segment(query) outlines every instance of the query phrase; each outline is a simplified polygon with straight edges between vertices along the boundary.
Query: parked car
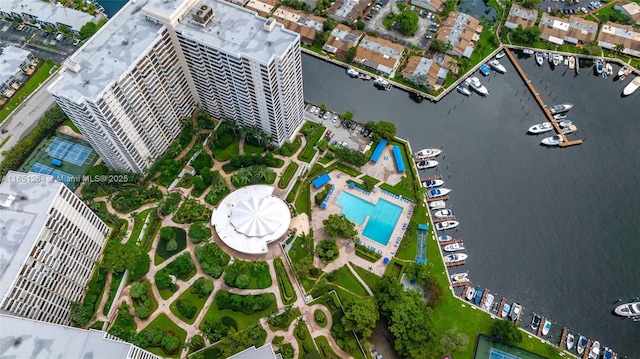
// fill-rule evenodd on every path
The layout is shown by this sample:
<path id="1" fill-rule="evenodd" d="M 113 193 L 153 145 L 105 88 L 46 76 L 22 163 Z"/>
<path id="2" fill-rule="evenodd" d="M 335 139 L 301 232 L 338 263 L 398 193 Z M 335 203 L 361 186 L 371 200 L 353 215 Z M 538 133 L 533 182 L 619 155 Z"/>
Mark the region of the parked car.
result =
<path id="1" fill-rule="evenodd" d="M 323 117 L 324 120 L 328 120 L 329 119 L 331 114 L 330 112 L 326 112 Z"/>
<path id="2" fill-rule="evenodd" d="M 314 106 L 312 106 L 309 112 L 313 114 L 315 114 L 317 112 L 318 108 Z"/>

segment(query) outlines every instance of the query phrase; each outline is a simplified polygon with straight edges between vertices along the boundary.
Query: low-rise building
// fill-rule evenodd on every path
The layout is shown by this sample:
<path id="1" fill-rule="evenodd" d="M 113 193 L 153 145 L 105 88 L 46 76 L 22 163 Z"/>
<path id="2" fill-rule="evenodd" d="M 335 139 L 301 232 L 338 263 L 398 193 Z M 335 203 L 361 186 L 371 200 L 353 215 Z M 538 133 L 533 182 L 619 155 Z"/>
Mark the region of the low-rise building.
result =
<path id="1" fill-rule="evenodd" d="M 442 66 L 431 59 L 418 56 L 413 56 L 408 59 L 406 67 L 402 72 L 403 77 L 410 80 L 415 84 L 419 84 L 428 88 L 436 89 L 442 86 L 448 74 L 448 69 Z"/>
<path id="2" fill-rule="evenodd" d="M 245 7 L 252 10 L 256 11 L 261 17 L 266 17 L 270 16 L 273 10 L 277 3 L 277 0 L 251 0 L 247 2 Z"/>
<path id="3" fill-rule="evenodd" d="M 482 32 L 483 28 L 479 20 L 467 14 L 458 12 L 451 12 L 447 18 L 442 24 L 437 37 L 441 41 L 450 43 L 453 46 L 449 53 L 456 56 L 468 58 L 472 55 L 476 43 L 479 39 Z"/>
<path id="4" fill-rule="evenodd" d="M 506 28 L 514 29 L 520 26 L 524 29 L 529 28 L 535 26 L 536 21 L 538 16 L 538 11 L 533 9 L 528 9 L 516 4 L 513 4 L 510 10 L 506 21 L 504 25 Z"/>
<path id="5" fill-rule="evenodd" d="M 108 226 L 81 200 L 62 183 L 54 181 L 52 176 L 10 171 L 0 184 L 0 236 L 2 244 L 0 248 L 0 312 L 57 324 L 69 324 L 70 303 L 80 301 L 102 251 L 108 231 Z"/>
<path id="6" fill-rule="evenodd" d="M 300 41 L 304 44 L 309 46 L 313 44 L 317 32 L 322 31 L 325 18 L 308 14 L 303 11 L 294 9 L 286 6 L 281 6 L 273 12 L 273 17 L 280 23 L 284 24 L 285 28 L 300 34 Z"/>
<path id="7" fill-rule="evenodd" d="M 403 53 L 406 47 L 385 39 L 365 35 L 363 39 L 360 42 L 356 53 L 355 62 L 359 63 L 367 67 L 390 77 L 394 77 L 394 73 L 398 66 Z"/>
<path id="8" fill-rule="evenodd" d="M 640 57 L 640 31 L 635 30 L 631 25 L 623 25 L 611 22 L 608 22 L 603 25 L 598 38 L 598 45 L 607 49 L 612 49 L 618 45 L 624 46 L 622 53 L 632 56 Z"/>
<path id="9" fill-rule="evenodd" d="M 640 4 L 633 2 L 629 2 L 625 3 L 619 2 L 614 5 L 614 9 L 616 9 L 620 11 L 628 16 L 632 18 L 632 19 L 636 24 L 640 25 Z"/>
<path id="10" fill-rule="evenodd" d="M 228 358 L 229 359 L 282 359 L 281 354 L 277 354 L 273 351 L 273 347 L 269 342 L 261 347 L 257 348 L 253 346 L 242 351 Z"/>
<path id="11" fill-rule="evenodd" d="M 578 16 L 570 16 L 569 21 L 569 29 L 564 39 L 567 42 L 574 44 L 584 44 L 595 40 L 598 28 L 598 23 L 593 21 L 586 20 Z"/>
<path id="12" fill-rule="evenodd" d="M 39 0 L 2 0 L 0 3 L 0 16 L 9 19 L 18 19 L 30 22 L 35 25 L 42 27 L 51 27 L 60 29 L 64 25 L 67 29 L 75 34 L 79 34 L 80 29 L 87 23 L 92 21 L 97 22 L 96 17 L 80 11 L 58 5 L 51 2 L 47 2 Z"/>
<path id="13" fill-rule="evenodd" d="M 0 58 L 0 94 L 10 98 L 23 82 L 23 76 L 29 75 L 34 69 L 30 66 L 34 66 L 35 58 L 29 51 L 12 46 L 8 46 L 1 49 Z"/>
<path id="14" fill-rule="evenodd" d="M 435 12 L 442 12 L 444 8 L 445 1 L 443 0 L 411 0 L 411 5 Z"/>
<path id="15" fill-rule="evenodd" d="M 574 44 L 583 44 L 594 40 L 597 32 L 598 26 L 596 22 L 585 20 L 577 16 L 570 16 L 569 19 L 551 16 L 547 14 L 543 14 L 540 21 L 539 26 L 541 32 L 540 39 L 550 42 L 557 45 L 561 45 L 567 42 Z"/>
<path id="16" fill-rule="evenodd" d="M 546 13 L 542 15 L 539 25 L 541 32 L 540 38 L 545 41 L 550 42 L 557 45 L 562 45 L 564 42 L 564 38 L 569 29 L 569 23 L 567 19 L 556 17 L 550 15 Z"/>
<path id="17" fill-rule="evenodd" d="M 338 24 L 332 31 L 329 36 L 323 47 L 323 51 L 329 53 L 333 54 L 345 60 L 346 55 L 350 48 L 357 46 L 358 42 L 362 36 L 362 32 L 350 28 L 342 24 Z"/>
<path id="18" fill-rule="evenodd" d="M 367 0 L 336 0 L 331 6 L 328 10 L 329 18 L 333 19 L 339 22 L 344 22 L 355 23 L 358 19 L 358 18 L 370 4 Z"/>

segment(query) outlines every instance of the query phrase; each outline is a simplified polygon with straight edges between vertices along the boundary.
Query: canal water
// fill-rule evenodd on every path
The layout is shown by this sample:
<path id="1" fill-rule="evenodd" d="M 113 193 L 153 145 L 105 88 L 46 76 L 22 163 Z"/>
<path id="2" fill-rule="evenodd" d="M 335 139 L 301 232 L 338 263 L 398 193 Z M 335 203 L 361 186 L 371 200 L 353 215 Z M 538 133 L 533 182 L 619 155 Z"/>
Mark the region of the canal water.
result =
<path id="1" fill-rule="evenodd" d="M 621 99 L 621 90 L 630 78 L 621 83 L 594 76 L 587 66 L 577 76 L 564 65 L 552 71 L 547 64 L 539 68 L 532 57 L 523 57 L 519 61 L 544 100 L 549 104 L 567 102 L 575 104 L 568 116 L 580 130 L 570 138 L 583 138 L 585 144 L 567 148 L 547 148 L 540 145 L 540 140 L 552 134 L 533 136 L 526 133 L 531 125 L 545 121 L 543 113 L 506 57 L 501 60 L 509 72 L 480 78 L 490 91 L 488 98 L 473 95 L 467 98 L 454 91 L 438 103 L 414 101 L 401 90 L 379 91 L 369 82 L 349 78 L 343 69 L 304 54 L 303 63 L 305 99 L 316 104 L 323 104 L 341 113 L 350 110 L 358 121 L 385 120 L 395 122 L 399 136 L 409 140 L 414 151 L 424 147 L 443 148 L 437 170 L 420 171 L 422 175 L 441 174 L 447 187 L 453 190 L 448 203 L 461 225 L 448 234 L 463 239 L 469 258 L 466 265 L 451 272 L 468 271 L 473 284 L 489 289 L 498 299 L 503 296 L 524 306 L 523 326 L 529 326 L 533 311 L 554 321 L 551 341 L 557 342 L 562 326 L 596 340 L 618 352 L 620 357 L 640 358 L 640 323 L 611 315 L 617 300 L 629 301 L 640 295 L 640 239 L 640 93 Z"/>

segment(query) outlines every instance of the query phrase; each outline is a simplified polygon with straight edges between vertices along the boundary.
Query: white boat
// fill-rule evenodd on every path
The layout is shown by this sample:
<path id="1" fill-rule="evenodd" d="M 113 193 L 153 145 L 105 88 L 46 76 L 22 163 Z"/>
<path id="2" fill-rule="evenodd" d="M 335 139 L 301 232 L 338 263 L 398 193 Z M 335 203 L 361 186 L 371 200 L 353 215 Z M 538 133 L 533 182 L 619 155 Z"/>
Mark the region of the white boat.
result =
<path id="1" fill-rule="evenodd" d="M 570 134 L 576 132 L 577 130 L 577 126 L 571 124 L 571 125 L 568 126 L 562 129 L 561 132 L 564 135 Z"/>
<path id="2" fill-rule="evenodd" d="M 596 73 L 599 75 L 603 73 L 604 69 L 604 63 L 601 59 L 596 60 L 594 67 L 595 66 Z"/>
<path id="3" fill-rule="evenodd" d="M 491 294 L 487 293 L 485 297 L 485 300 L 482 307 L 485 311 L 490 311 L 492 307 L 495 297 Z"/>
<path id="4" fill-rule="evenodd" d="M 531 49 L 527 49 L 529 48 L 523 50 L 524 55 L 525 54 L 530 55 L 534 53 L 535 52 Z"/>
<path id="5" fill-rule="evenodd" d="M 617 74 L 618 77 L 621 77 L 627 73 L 627 71 L 629 71 L 631 70 L 630 66 L 626 65 L 622 66 L 624 67 L 621 67 Z"/>
<path id="6" fill-rule="evenodd" d="M 623 90 L 622 94 L 624 95 L 622 96 L 627 96 L 631 95 L 634 91 L 636 91 L 639 86 L 640 88 L 640 76 L 636 76 Z"/>
<path id="7" fill-rule="evenodd" d="M 506 68 L 497 60 L 492 60 L 489 62 L 489 66 L 496 71 L 503 74 L 507 72 Z"/>
<path id="8" fill-rule="evenodd" d="M 566 58 L 565 56 L 563 60 L 564 66 L 568 66 L 569 64 L 569 57 L 567 56 Z"/>
<path id="9" fill-rule="evenodd" d="M 609 63 L 607 63 L 605 67 L 607 76 L 609 76 L 613 75 L 613 68 L 611 64 Z"/>
<path id="10" fill-rule="evenodd" d="M 442 186 L 445 183 L 443 182 L 445 181 L 436 179 L 434 180 L 427 180 L 423 182 L 422 183 L 424 187 L 429 188 L 434 188 Z"/>
<path id="11" fill-rule="evenodd" d="M 457 254 L 452 254 L 444 256 L 444 259 L 445 263 L 451 263 L 455 262 L 462 261 L 466 260 L 468 257 L 469 256 L 463 253 L 459 253 Z"/>
<path id="12" fill-rule="evenodd" d="M 600 353 L 600 344 L 597 340 L 592 343 L 588 356 L 589 359 L 597 359 Z"/>
<path id="13" fill-rule="evenodd" d="M 377 77 L 374 81 L 373 85 L 381 89 L 389 91 L 391 89 L 391 85 L 388 81 L 381 77 Z"/>
<path id="14" fill-rule="evenodd" d="M 568 119 L 564 119 L 564 120 L 558 123 L 558 125 L 562 128 L 564 128 L 568 127 L 572 125 L 572 121 Z"/>
<path id="15" fill-rule="evenodd" d="M 573 347 L 575 343 L 575 338 L 573 334 L 568 332 L 566 340 L 566 344 L 567 350 L 571 350 Z"/>
<path id="16" fill-rule="evenodd" d="M 363 80 L 368 81 L 372 79 L 373 78 L 369 75 L 364 73 L 360 73 L 358 76 L 358 78 Z"/>
<path id="17" fill-rule="evenodd" d="M 588 343 L 587 338 L 582 335 L 580 335 L 577 343 L 576 352 L 581 355 L 583 354 L 587 344 Z"/>
<path id="18" fill-rule="evenodd" d="M 438 237 L 438 241 L 442 242 L 446 242 L 451 240 L 454 238 L 448 235 L 441 235 L 439 236 Z"/>
<path id="19" fill-rule="evenodd" d="M 475 294 L 475 288 L 471 287 L 468 288 L 465 298 L 470 301 L 474 298 Z"/>
<path id="20" fill-rule="evenodd" d="M 555 105 L 549 108 L 550 113 L 553 115 L 566 112 L 570 110 L 574 105 L 570 103 L 563 103 L 565 104 L 561 104 Z"/>
<path id="21" fill-rule="evenodd" d="M 500 314 L 501 318 L 507 318 L 510 312 L 511 306 L 507 303 L 505 303 L 503 307 L 502 312 Z"/>
<path id="22" fill-rule="evenodd" d="M 531 324 L 530 325 L 531 329 L 537 334 L 537 332 L 539 328 L 541 320 L 541 318 L 538 314 L 534 313 Z"/>
<path id="23" fill-rule="evenodd" d="M 439 222 L 435 224 L 435 229 L 439 231 L 442 231 L 451 229 L 456 228 L 459 224 L 459 222 L 457 221 L 442 221 L 444 222 Z"/>
<path id="24" fill-rule="evenodd" d="M 552 62 L 554 66 L 558 66 L 560 63 L 560 56 L 558 54 L 554 53 L 553 55 Z"/>
<path id="25" fill-rule="evenodd" d="M 569 67 L 570 69 L 574 69 L 575 67 L 575 58 L 574 56 L 570 56 L 569 59 Z"/>
<path id="26" fill-rule="evenodd" d="M 516 321 L 520 315 L 522 308 L 523 307 L 519 304 L 515 302 L 514 302 L 511 309 L 510 316 L 510 317 L 512 321 Z"/>
<path id="27" fill-rule="evenodd" d="M 603 355 L 603 359 L 612 359 L 613 355 L 613 351 L 609 348 L 608 347 L 604 347 Z"/>
<path id="28" fill-rule="evenodd" d="M 552 324 L 549 320 L 545 318 L 543 323 L 542 330 L 542 335 L 544 336 L 548 335 L 549 332 Z"/>
<path id="29" fill-rule="evenodd" d="M 565 119 L 568 116 L 565 114 L 555 114 L 554 116 L 553 114 L 553 118 L 557 120 Z"/>
<path id="30" fill-rule="evenodd" d="M 500 52 L 496 54 L 495 59 L 499 59 L 505 56 L 506 55 L 504 51 L 500 51 Z"/>
<path id="31" fill-rule="evenodd" d="M 618 73 L 618 80 L 620 81 L 624 81 L 629 74 L 631 74 L 632 70 L 630 66 L 625 65 Z M 621 73 L 622 70 L 626 70 L 625 71 Z"/>
<path id="32" fill-rule="evenodd" d="M 350 68 L 346 71 L 349 76 L 353 78 L 357 77 L 359 74 L 360 73 L 356 70 L 352 68 Z"/>
<path id="33" fill-rule="evenodd" d="M 462 94 L 466 96 L 470 96 L 471 95 L 471 91 L 463 84 L 459 84 L 457 87 L 457 91 Z"/>
<path id="34" fill-rule="evenodd" d="M 553 128 L 552 124 L 548 122 L 544 122 L 544 123 L 537 124 L 532 126 L 528 129 L 528 132 L 532 134 L 538 134 L 546 132 L 551 131 Z"/>
<path id="35" fill-rule="evenodd" d="M 435 210 L 442 209 L 446 207 L 446 205 L 445 201 L 441 200 L 437 201 L 431 202 L 429 204 L 429 208 L 433 210 Z"/>
<path id="36" fill-rule="evenodd" d="M 427 148 L 426 149 L 422 149 L 419 151 L 415 153 L 415 156 L 420 159 L 423 158 L 429 158 L 438 156 L 438 155 L 443 151 L 439 149 Z"/>
<path id="37" fill-rule="evenodd" d="M 465 273 L 459 273 L 451 275 L 451 281 L 457 283 L 462 283 L 467 282 L 469 281 L 468 276 L 468 272 L 463 272 Z"/>
<path id="38" fill-rule="evenodd" d="M 437 218 L 444 218 L 453 216 L 453 214 L 452 210 L 448 209 L 443 209 L 445 210 L 440 210 L 436 212 L 435 212 L 434 216 Z"/>
<path id="39" fill-rule="evenodd" d="M 443 247 L 443 250 L 447 252 L 451 252 L 460 251 L 465 249 L 464 245 L 461 243 L 453 243 L 455 244 L 450 244 Z"/>
<path id="40" fill-rule="evenodd" d="M 536 52 L 535 57 L 535 59 L 538 65 L 541 66 L 543 65 L 544 57 L 543 53 L 541 52 Z"/>
<path id="41" fill-rule="evenodd" d="M 489 93 L 487 89 L 484 85 L 482 85 L 479 79 L 479 78 L 474 76 L 465 80 L 471 88 L 479 94 L 483 96 L 485 96 Z"/>
<path id="42" fill-rule="evenodd" d="M 438 162 L 433 160 L 424 160 L 422 161 L 417 163 L 417 168 L 420 170 L 422 170 L 436 167 L 438 164 Z"/>
<path id="43" fill-rule="evenodd" d="M 544 138 L 541 142 L 542 144 L 548 146 L 556 146 L 563 142 L 564 141 L 564 137 L 560 135 L 555 135 L 550 137 Z"/>
<path id="44" fill-rule="evenodd" d="M 622 304 L 615 308 L 614 313 L 620 316 L 627 317 L 640 317 L 640 302 L 632 302 L 628 303 Z"/>
<path id="45" fill-rule="evenodd" d="M 427 194 L 427 198 L 437 198 L 445 196 L 452 191 L 451 189 L 443 188 L 435 188 L 430 190 L 429 190 Z"/>

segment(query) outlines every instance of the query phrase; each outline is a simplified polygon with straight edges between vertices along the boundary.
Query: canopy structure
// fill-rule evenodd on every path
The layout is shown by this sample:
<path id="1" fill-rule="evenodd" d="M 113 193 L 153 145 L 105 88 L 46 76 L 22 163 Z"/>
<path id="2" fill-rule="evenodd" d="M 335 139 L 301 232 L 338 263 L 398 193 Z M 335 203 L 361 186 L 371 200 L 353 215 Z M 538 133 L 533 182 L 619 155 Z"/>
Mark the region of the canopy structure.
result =
<path id="1" fill-rule="evenodd" d="M 291 219 L 289 208 L 283 200 L 273 195 L 274 187 L 266 185 L 254 185 L 241 188 L 227 196 L 213 213 L 211 223 L 215 228 L 217 234 L 226 245 L 242 253 L 257 254 L 263 254 L 268 252 L 268 244 L 279 239 L 287 232 Z"/>
<path id="2" fill-rule="evenodd" d="M 312 181 L 313 184 L 315 188 L 320 188 L 331 180 L 330 176 L 326 173 L 325 173 Z"/>
<path id="3" fill-rule="evenodd" d="M 405 166 L 404 161 L 402 157 L 402 154 L 399 147 L 397 146 L 393 146 L 393 153 L 396 164 L 397 170 L 399 172 L 405 172 Z"/>
<path id="4" fill-rule="evenodd" d="M 370 159 L 371 162 L 376 163 L 381 155 L 383 153 L 382 152 L 387 144 L 387 140 L 385 139 L 381 139 L 374 151 Z"/>

